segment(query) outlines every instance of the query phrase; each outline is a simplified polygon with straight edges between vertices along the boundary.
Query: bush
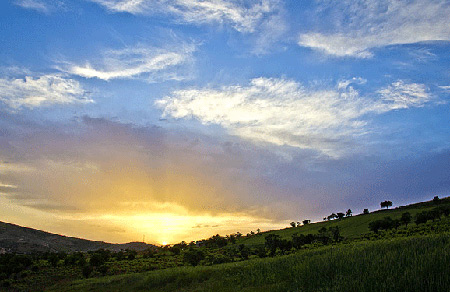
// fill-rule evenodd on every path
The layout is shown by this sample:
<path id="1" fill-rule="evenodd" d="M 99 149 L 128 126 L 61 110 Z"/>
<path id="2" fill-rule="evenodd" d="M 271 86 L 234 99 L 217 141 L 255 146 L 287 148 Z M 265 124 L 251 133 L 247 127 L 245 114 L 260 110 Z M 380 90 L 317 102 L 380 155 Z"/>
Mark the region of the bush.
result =
<path id="1" fill-rule="evenodd" d="M 183 256 L 184 261 L 188 263 L 193 266 L 197 266 L 205 257 L 205 255 L 203 251 L 197 248 L 191 248 L 185 252 Z"/>

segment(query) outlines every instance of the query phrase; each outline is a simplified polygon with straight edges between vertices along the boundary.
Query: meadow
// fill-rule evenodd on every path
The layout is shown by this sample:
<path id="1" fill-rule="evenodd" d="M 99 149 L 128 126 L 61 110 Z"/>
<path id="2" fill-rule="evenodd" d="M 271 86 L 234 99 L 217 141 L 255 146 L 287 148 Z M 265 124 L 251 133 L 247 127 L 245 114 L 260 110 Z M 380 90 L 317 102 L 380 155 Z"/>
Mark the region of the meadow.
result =
<path id="1" fill-rule="evenodd" d="M 182 267 L 143 273 L 91 279 L 78 281 L 65 285 L 58 285 L 48 291 L 217 291 L 360 291 L 447 291 L 450 286 L 450 236 L 446 234 L 361 242 L 323 247 L 310 250 L 305 250 L 289 255 L 264 259 L 255 259 L 236 263 L 224 264 L 214 266 Z"/>
<path id="2" fill-rule="evenodd" d="M 450 291 L 450 198 L 445 198 L 396 208 L 282 229 L 239 236 L 234 235 L 224 236 L 215 235 L 208 239 L 138 252 L 131 250 L 116 252 L 104 249 L 82 253 L 43 253 L 23 255 L 8 254 L 0 256 L 0 290 L 9 291 L 264 291 Z M 369 227 L 377 221 L 390 223 L 375 230 Z M 402 220 L 406 212 L 411 216 L 409 220 Z M 425 215 L 425 220 L 418 220 Z"/>

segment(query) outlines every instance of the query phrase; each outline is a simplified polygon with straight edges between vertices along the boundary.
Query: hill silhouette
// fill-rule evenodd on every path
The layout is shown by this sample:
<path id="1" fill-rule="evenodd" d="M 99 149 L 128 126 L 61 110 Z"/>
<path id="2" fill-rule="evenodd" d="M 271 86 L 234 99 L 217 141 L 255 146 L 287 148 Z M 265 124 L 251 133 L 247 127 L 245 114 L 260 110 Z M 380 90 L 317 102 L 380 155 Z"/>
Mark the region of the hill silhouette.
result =
<path id="1" fill-rule="evenodd" d="M 0 221 L 0 252 L 22 253 L 43 252 L 72 252 L 81 251 L 83 252 L 97 250 L 101 248 L 113 251 L 119 251 L 122 249 L 128 249 L 140 251 L 150 248 L 157 248 L 156 246 L 142 242 L 134 242 L 119 244 L 108 243 L 103 241 L 95 241 L 55 234 L 47 232 Z"/>

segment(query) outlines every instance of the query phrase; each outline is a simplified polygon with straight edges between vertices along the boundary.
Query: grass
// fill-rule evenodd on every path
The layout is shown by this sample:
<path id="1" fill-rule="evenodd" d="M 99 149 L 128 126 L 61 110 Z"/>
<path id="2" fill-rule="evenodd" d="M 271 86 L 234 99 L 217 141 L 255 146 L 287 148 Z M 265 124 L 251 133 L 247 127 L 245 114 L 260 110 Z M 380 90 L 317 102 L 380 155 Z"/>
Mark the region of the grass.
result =
<path id="1" fill-rule="evenodd" d="M 308 250 L 303 250 L 291 255 L 211 266 L 173 268 L 144 273 L 105 277 L 78 281 L 54 287 L 48 291 L 216 291 L 358 291 L 450 291 L 450 234 L 446 234 L 373 241 L 357 242 Z"/>
<path id="2" fill-rule="evenodd" d="M 369 230 L 368 226 L 370 222 L 389 216 L 393 219 L 399 219 L 404 212 L 409 212 L 413 217 L 418 213 L 423 211 L 430 210 L 436 207 L 432 202 L 421 202 L 404 208 L 388 209 L 376 211 L 369 214 L 354 216 L 340 220 L 324 221 L 297 227 L 271 231 L 261 233 L 253 236 L 241 238 L 237 243 L 251 246 L 254 245 L 263 245 L 265 240 L 264 237 L 270 234 L 275 234 L 279 235 L 284 239 L 291 239 L 293 234 L 306 234 L 310 233 L 317 234 L 322 227 L 328 228 L 330 227 L 339 226 L 341 231 L 341 235 L 347 239 L 354 239 L 358 238 L 363 234 L 368 232 Z M 439 206 L 450 205 L 450 198 L 441 199 Z"/>

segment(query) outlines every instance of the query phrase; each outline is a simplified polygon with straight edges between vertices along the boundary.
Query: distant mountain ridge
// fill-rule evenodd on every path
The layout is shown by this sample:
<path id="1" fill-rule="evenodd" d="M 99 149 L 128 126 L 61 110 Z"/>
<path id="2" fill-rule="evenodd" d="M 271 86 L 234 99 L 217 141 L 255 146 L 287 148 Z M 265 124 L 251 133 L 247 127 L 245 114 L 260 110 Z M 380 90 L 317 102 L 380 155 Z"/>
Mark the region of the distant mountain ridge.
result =
<path id="1" fill-rule="evenodd" d="M 96 250 L 102 248 L 114 251 L 118 251 L 122 249 L 130 249 L 138 251 L 144 250 L 150 248 L 158 248 L 154 245 L 141 242 L 133 242 L 121 244 L 116 244 L 99 241 L 95 241 L 55 234 L 47 232 L 0 221 L 0 253 L 11 252 L 20 253 L 43 252 L 64 252 L 87 251 Z"/>

